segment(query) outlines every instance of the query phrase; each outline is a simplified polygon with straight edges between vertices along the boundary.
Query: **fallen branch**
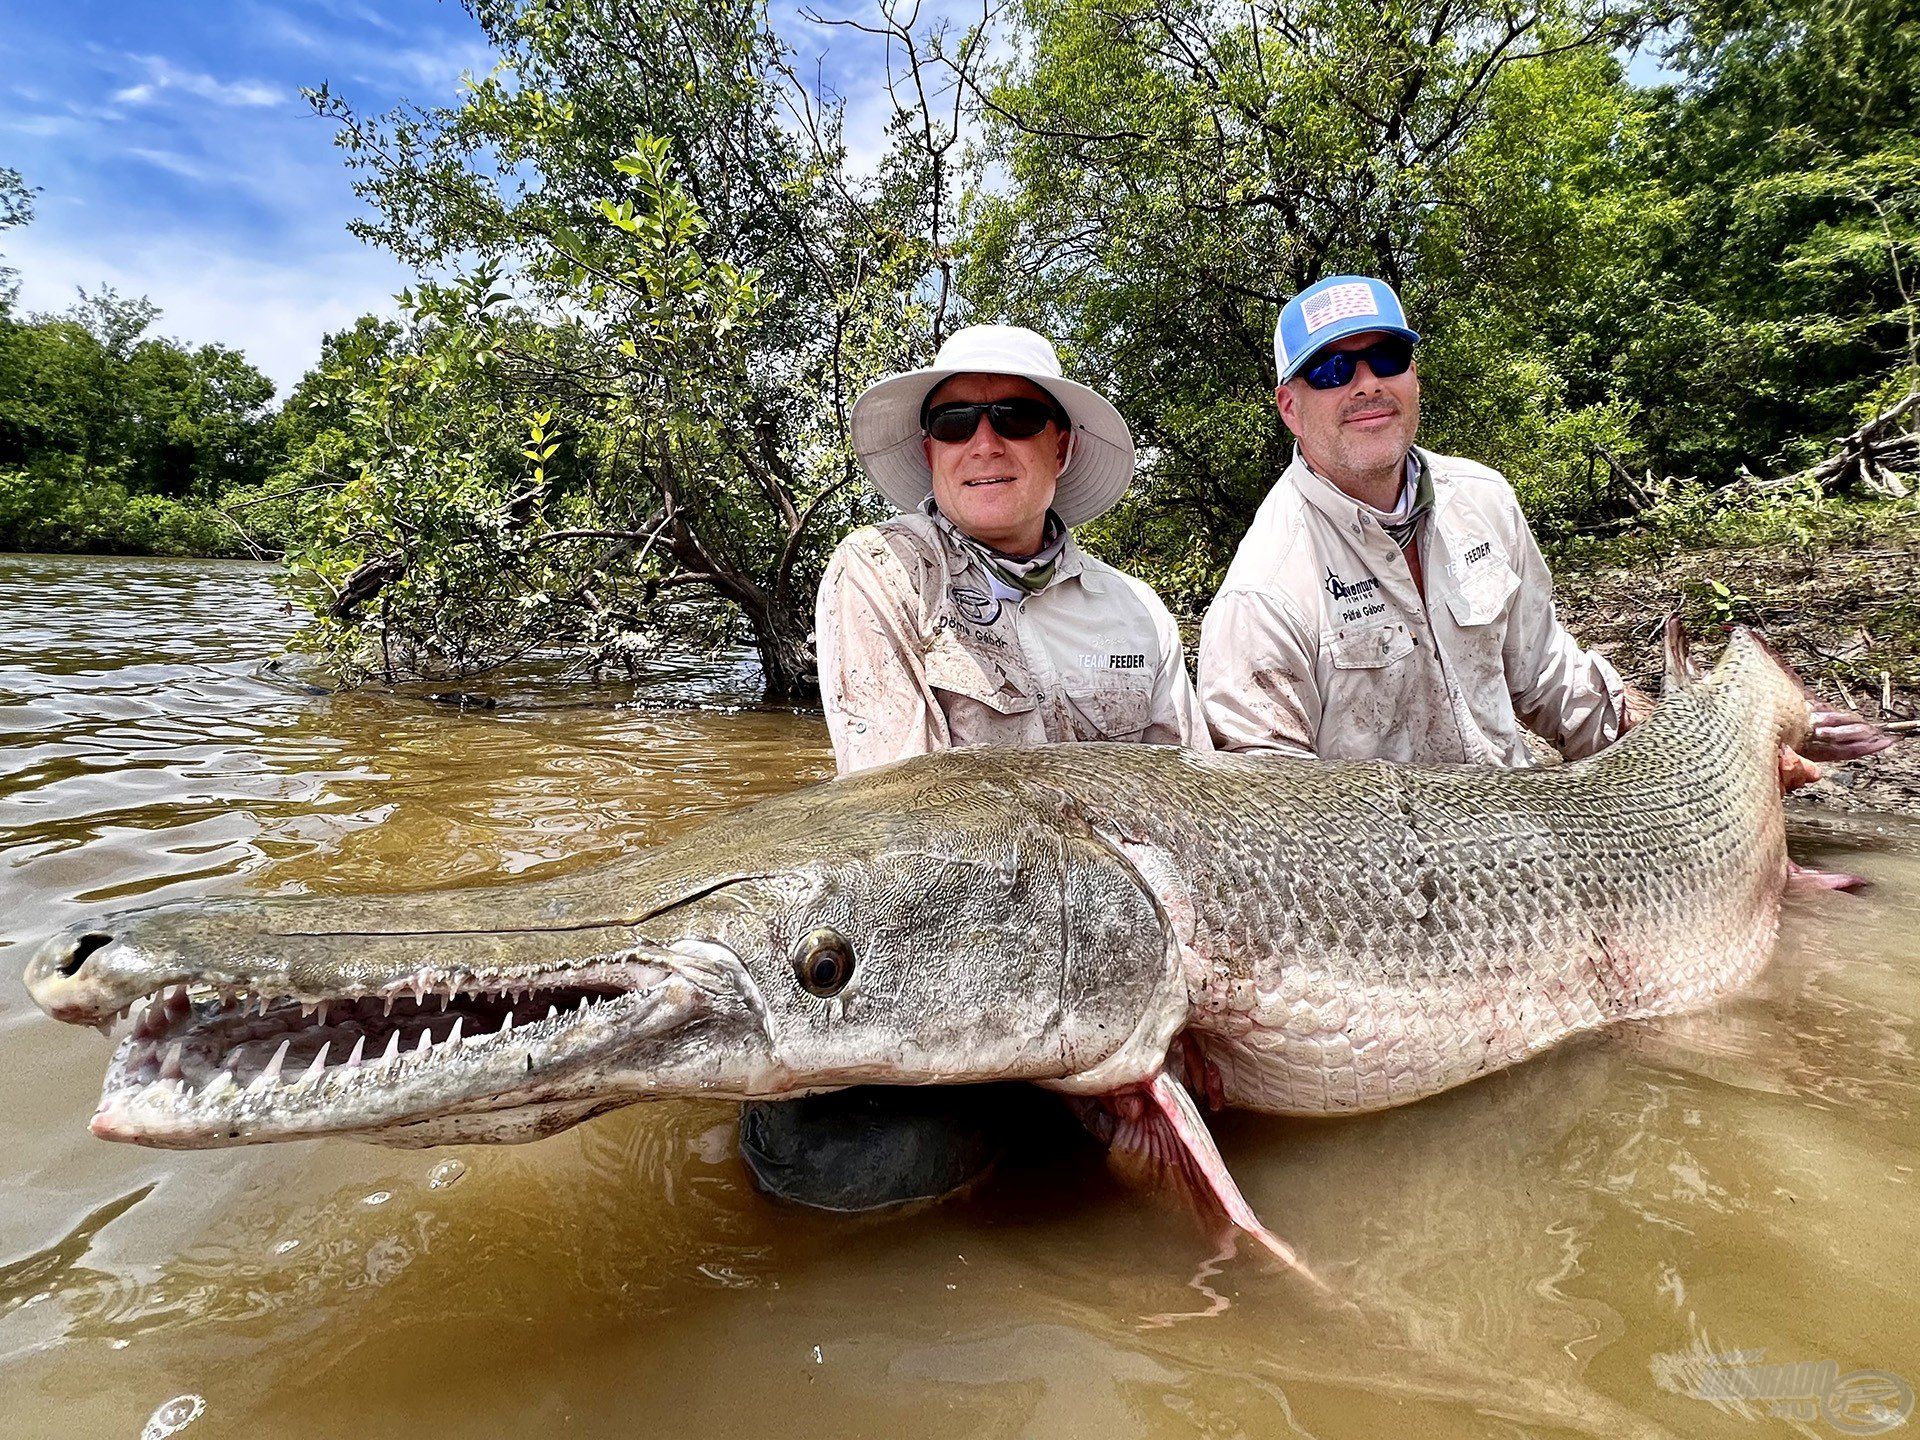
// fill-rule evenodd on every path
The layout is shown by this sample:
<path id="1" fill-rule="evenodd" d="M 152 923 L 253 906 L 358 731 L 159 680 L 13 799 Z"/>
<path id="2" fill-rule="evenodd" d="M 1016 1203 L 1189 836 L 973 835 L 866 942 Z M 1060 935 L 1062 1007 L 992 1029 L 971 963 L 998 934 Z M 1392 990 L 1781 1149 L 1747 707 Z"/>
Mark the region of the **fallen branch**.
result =
<path id="1" fill-rule="evenodd" d="M 1913 492 L 1904 475 L 1920 472 L 1920 435 L 1894 428 L 1920 407 L 1920 390 L 1916 390 L 1848 435 L 1838 440 L 1835 454 L 1809 468 L 1763 484 L 1762 488 L 1783 488 L 1812 481 L 1828 494 L 1859 487 L 1884 498 L 1901 499 Z"/>

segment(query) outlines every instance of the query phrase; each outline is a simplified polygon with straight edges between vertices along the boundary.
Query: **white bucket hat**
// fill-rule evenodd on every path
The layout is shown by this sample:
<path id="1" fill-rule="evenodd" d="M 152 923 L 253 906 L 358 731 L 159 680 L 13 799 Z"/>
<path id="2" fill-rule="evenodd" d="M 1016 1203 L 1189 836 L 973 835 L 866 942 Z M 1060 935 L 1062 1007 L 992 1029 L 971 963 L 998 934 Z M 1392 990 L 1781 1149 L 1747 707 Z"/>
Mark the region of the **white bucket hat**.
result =
<path id="1" fill-rule="evenodd" d="M 931 492 L 932 476 L 922 445 L 921 407 L 929 394 L 948 377 L 968 373 L 1004 374 L 1024 378 L 1046 390 L 1068 414 L 1074 439 L 1059 477 L 1053 508 L 1068 528 L 1092 520 L 1114 507 L 1132 481 L 1135 451 L 1130 431 L 1116 408 L 1096 391 L 1064 377 L 1052 344 L 1036 332 L 1017 326 L 979 325 L 956 330 L 943 344 L 932 366 L 883 379 L 862 392 L 853 409 L 850 428 L 853 445 L 872 487 L 903 512 L 917 509 Z"/>

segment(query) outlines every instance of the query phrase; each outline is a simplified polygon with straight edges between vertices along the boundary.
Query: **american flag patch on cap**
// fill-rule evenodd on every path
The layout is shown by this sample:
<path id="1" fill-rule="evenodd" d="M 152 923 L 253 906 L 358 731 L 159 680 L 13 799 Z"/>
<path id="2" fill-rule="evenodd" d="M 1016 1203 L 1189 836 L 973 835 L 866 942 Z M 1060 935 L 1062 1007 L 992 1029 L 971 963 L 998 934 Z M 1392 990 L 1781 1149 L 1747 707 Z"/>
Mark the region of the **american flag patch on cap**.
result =
<path id="1" fill-rule="evenodd" d="M 1301 302 L 1301 314 L 1310 335 L 1338 320 L 1351 317 L 1377 315 L 1381 312 L 1370 288 L 1366 283 L 1348 283 L 1331 286 Z"/>

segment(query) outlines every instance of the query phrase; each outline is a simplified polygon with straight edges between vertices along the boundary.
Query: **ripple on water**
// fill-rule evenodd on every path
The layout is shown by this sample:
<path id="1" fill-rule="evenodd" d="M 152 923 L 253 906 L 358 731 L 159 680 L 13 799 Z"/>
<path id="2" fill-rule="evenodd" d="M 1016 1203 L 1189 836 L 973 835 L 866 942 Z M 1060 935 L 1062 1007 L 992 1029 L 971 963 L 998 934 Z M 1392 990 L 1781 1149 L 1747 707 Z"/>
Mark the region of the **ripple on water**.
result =
<path id="1" fill-rule="evenodd" d="M 545 1433 L 884 1434 L 1463 1436 L 1513 1433 L 1754 1436 L 1754 1423 L 1661 1385 L 1674 1357 L 1741 1349 L 1920 1377 L 1920 1318 L 1912 1292 L 1920 850 L 1915 828 L 1866 818 L 1795 831 L 1809 858 L 1881 881 L 1867 896 L 1794 900 L 1778 961 L 1754 990 L 1704 1015 L 1619 1031 L 1414 1107 L 1332 1124 L 1227 1116 L 1220 1143 L 1250 1199 L 1336 1287 L 1332 1306 L 1106 1175 L 1090 1155 L 1050 1153 L 1012 1166 L 973 1201 L 895 1219 L 851 1220 L 781 1211 L 751 1194 L 735 1157 L 731 1106 L 635 1106 L 533 1146 L 410 1152 L 328 1143 L 170 1155 L 93 1142 L 83 1127 L 104 1057 L 95 1037 L 28 1018 L 19 986 L 1 986 L 0 1394 L 11 1434 L 132 1436 L 185 1402 L 193 1437 L 384 1432 L 418 1437 Z M 321 695 L 253 673 L 294 627 L 259 566 L 0 557 L 0 873 L 8 954 L 95 906 L 244 889 L 335 893 L 472 882 L 593 863 L 828 769 L 817 717 L 691 707 L 742 698 L 739 658 L 680 664 L 645 704 L 578 704 L 579 692 L 543 679 L 466 713 L 381 694 Z"/>

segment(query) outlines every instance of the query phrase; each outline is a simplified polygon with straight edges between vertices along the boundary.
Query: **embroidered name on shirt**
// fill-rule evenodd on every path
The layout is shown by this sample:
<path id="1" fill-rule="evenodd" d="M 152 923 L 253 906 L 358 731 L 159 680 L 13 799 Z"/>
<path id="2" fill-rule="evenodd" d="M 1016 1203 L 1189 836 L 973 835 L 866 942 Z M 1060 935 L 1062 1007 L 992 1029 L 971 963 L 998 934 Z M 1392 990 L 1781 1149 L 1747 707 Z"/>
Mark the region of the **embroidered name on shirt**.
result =
<path id="1" fill-rule="evenodd" d="M 1467 567 L 1487 558 L 1491 553 L 1492 548 L 1490 542 L 1483 541 L 1468 550 L 1459 561 L 1449 563 L 1446 568 L 1449 577 L 1456 577 Z"/>
<path id="2" fill-rule="evenodd" d="M 1008 649 L 1008 641 L 990 629 L 957 620 L 952 616 L 942 615 L 935 619 L 933 626 L 934 632 L 949 631 L 965 637 L 972 644 L 1002 650 Z"/>

